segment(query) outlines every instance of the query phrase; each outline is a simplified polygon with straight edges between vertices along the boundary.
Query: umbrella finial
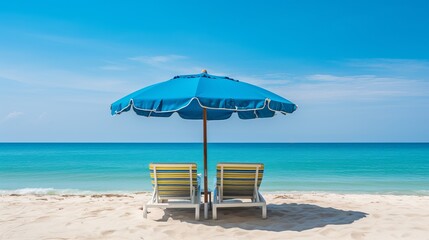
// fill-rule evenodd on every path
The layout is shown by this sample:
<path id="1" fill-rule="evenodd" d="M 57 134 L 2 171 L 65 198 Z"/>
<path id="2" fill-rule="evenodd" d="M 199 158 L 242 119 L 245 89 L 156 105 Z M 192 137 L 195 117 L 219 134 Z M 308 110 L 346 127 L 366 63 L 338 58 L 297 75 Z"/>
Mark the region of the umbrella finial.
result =
<path id="1" fill-rule="evenodd" d="M 205 73 L 207 74 L 207 71 L 208 70 L 204 69 L 200 72 Z"/>

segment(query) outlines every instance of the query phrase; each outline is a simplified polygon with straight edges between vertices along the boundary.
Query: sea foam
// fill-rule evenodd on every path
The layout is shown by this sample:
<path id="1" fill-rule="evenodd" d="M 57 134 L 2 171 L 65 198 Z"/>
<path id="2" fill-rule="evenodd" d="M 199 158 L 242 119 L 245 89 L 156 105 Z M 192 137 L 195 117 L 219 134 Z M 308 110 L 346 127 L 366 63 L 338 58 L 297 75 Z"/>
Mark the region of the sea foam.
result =
<path id="1" fill-rule="evenodd" d="M 6 190 L 0 190 L 0 195 L 8 195 L 12 194 L 27 195 L 31 194 L 40 195 L 51 195 L 72 194 L 80 194 L 91 193 L 88 191 L 84 191 L 76 189 L 64 189 L 44 188 L 20 188 L 22 189 Z"/>

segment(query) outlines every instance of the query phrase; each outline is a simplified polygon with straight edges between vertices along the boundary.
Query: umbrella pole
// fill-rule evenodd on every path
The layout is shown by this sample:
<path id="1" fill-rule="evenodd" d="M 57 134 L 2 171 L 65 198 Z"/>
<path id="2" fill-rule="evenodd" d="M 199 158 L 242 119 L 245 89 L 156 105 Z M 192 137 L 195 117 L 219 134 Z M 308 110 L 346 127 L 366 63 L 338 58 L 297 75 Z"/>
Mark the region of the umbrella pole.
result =
<path id="1" fill-rule="evenodd" d="M 203 108 L 203 131 L 204 151 L 204 218 L 207 219 L 208 219 L 208 191 L 207 172 L 207 109 L 205 108 Z"/>

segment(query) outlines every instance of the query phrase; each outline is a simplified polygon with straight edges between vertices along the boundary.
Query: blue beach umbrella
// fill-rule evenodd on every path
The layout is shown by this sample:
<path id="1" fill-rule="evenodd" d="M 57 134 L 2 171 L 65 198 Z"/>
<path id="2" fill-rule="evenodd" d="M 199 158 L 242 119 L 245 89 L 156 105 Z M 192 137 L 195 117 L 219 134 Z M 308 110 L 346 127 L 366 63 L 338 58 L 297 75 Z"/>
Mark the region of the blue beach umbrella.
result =
<path id="1" fill-rule="evenodd" d="M 173 113 L 177 113 L 182 118 L 192 120 L 203 120 L 204 150 L 204 191 L 205 215 L 208 201 L 207 188 L 207 120 L 224 120 L 230 118 L 233 113 L 237 113 L 240 119 L 270 118 L 274 116 L 276 112 L 285 114 L 294 112 L 297 108 L 295 104 L 280 96 L 262 88 L 227 77 L 209 75 L 205 69 L 201 74 L 187 75 L 177 76 L 167 81 L 155 84 L 141 89 L 118 100 L 111 105 L 111 114 L 115 115 L 132 110 L 139 115 L 147 117 L 170 117 Z"/>

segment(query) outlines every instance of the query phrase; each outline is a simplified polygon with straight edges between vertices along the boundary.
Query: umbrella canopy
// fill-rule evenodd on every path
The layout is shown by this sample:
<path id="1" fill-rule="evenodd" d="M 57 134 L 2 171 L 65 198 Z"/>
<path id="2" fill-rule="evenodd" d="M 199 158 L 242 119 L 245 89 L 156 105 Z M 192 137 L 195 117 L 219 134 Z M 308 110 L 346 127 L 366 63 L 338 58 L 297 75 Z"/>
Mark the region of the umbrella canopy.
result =
<path id="1" fill-rule="evenodd" d="M 246 119 L 273 117 L 276 111 L 284 114 L 294 112 L 297 106 L 286 99 L 262 88 L 227 77 L 216 76 L 205 73 L 200 74 L 177 76 L 170 80 L 149 86 L 139 90 L 124 97 L 115 102 L 111 106 L 111 111 L 112 115 L 119 114 L 133 109 L 137 114 L 148 117 L 168 117 L 177 112 L 179 116 L 185 119 L 203 119 L 203 108 L 207 109 L 207 120 L 222 120 L 230 118 L 235 111 L 240 119 Z"/>
<path id="2" fill-rule="evenodd" d="M 124 97 L 115 102 L 111 106 L 111 114 L 114 115 L 126 112 L 132 109 L 139 115 L 150 117 L 170 117 L 173 113 L 177 112 L 179 116 L 185 119 L 197 120 L 202 118 L 203 122 L 204 156 L 204 200 L 205 204 L 204 213 L 205 218 L 207 218 L 208 209 L 207 205 L 208 199 L 207 172 L 207 120 L 224 120 L 230 118 L 233 113 L 237 113 L 239 118 L 244 119 L 264 118 L 273 117 L 277 111 L 283 114 L 294 112 L 298 107 L 288 100 L 282 97 L 262 88 L 227 77 L 216 76 L 208 74 L 204 69 L 201 74 L 187 75 L 177 76 L 170 80 L 149 86 L 139 90 Z"/>

